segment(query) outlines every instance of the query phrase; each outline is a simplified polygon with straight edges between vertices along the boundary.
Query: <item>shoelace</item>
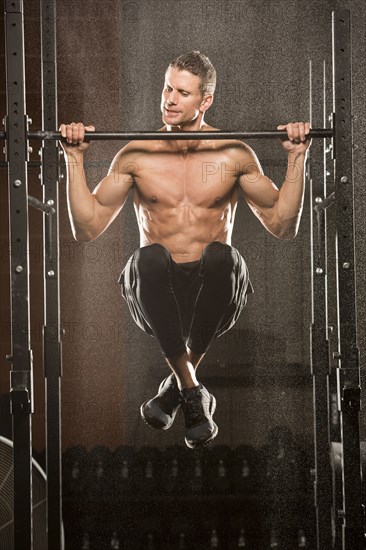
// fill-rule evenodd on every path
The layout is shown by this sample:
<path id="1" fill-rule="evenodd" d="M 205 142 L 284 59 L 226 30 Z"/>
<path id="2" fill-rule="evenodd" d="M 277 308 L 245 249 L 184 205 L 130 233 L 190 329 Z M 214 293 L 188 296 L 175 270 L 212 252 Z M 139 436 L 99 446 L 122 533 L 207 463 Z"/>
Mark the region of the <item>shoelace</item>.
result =
<path id="1" fill-rule="evenodd" d="M 185 407 L 187 415 L 186 419 L 189 424 L 196 424 L 204 418 L 204 413 L 202 403 L 202 398 L 200 394 L 194 397 L 185 400 Z"/>
<path id="2" fill-rule="evenodd" d="M 176 385 L 172 382 L 171 382 L 169 386 L 165 389 L 164 395 L 160 397 L 161 402 L 167 406 L 172 409 L 176 407 L 178 403 L 176 402 L 179 401 L 180 403 L 180 396 L 179 391 Z"/>

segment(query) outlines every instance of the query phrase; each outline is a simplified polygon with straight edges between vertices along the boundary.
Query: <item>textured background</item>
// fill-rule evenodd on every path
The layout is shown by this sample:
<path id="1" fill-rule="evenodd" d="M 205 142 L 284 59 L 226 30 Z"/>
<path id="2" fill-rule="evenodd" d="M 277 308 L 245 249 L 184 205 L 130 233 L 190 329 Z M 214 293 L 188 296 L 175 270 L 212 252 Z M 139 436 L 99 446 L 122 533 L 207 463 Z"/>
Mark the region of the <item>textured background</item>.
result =
<path id="1" fill-rule="evenodd" d="M 278 123 L 309 118 L 309 58 L 314 71 L 313 126 L 322 126 L 322 64 L 325 59 L 328 82 L 331 76 L 331 10 L 338 6 L 352 8 L 353 41 L 356 221 L 356 240 L 360 345 L 363 358 L 365 349 L 365 187 L 365 47 L 366 11 L 363 0 L 344 2 L 308 0 L 210 0 L 164 0 L 67 2 L 57 1 L 59 122 L 81 121 L 94 124 L 98 130 L 150 130 L 161 126 L 159 104 L 165 69 L 173 57 L 196 48 L 210 57 L 219 75 L 214 105 L 207 113 L 207 122 L 221 128 L 251 130 L 275 128 Z M 118 219 L 96 242 L 85 244 L 73 241 L 68 219 L 64 183 L 60 186 L 62 324 L 65 328 L 63 394 L 63 447 L 78 444 L 92 445 L 147 444 L 164 447 L 175 442 L 182 443 L 183 428 L 181 420 L 171 431 L 161 434 L 148 430 L 139 418 L 139 403 L 154 395 L 160 380 L 168 372 L 156 343 L 135 326 L 121 297 L 117 278 L 129 256 L 138 246 L 138 232 L 130 198 Z M 244 443 L 261 445 L 274 425 L 286 425 L 300 438 L 312 439 L 312 390 L 309 363 L 310 285 L 310 243 L 308 191 L 299 236 L 291 242 L 279 241 L 267 233 L 241 200 L 232 242 L 246 258 L 255 291 L 236 326 L 213 345 L 201 368 L 201 378 L 218 398 L 217 422 L 220 428 L 217 442 L 235 446 Z M 40 327 L 42 323 L 41 288 L 42 259 L 40 214 L 31 212 L 32 306 L 36 401 L 34 446 L 43 448 L 43 382 L 41 364 Z M 33 128 L 40 128 L 39 16 L 37 3 L 25 3 L 27 82 L 27 112 L 33 119 Z M 9 349 L 6 195 L 6 177 L 2 170 L 1 206 L 2 210 L 2 308 L 1 363 Z M 123 142 L 94 142 L 86 155 L 88 180 L 91 190 L 106 173 L 111 161 Z M 267 175 L 280 187 L 285 173 L 286 157 L 279 142 L 251 141 Z M 322 160 L 322 145 L 318 142 L 312 145 L 312 160 L 315 171 Z M 1 393 L 7 392 L 9 365 L 1 368 Z M 30 193 L 42 195 L 36 174 L 30 174 Z M 5 114 L 5 101 L 2 89 L 1 112 Z"/>

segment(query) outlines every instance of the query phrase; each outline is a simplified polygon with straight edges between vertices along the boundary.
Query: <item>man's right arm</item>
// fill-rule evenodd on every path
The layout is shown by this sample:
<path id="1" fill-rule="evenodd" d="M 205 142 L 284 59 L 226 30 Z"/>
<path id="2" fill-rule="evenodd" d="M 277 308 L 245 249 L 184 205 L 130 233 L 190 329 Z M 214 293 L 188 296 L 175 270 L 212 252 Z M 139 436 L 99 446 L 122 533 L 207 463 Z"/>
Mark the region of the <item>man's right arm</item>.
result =
<path id="1" fill-rule="evenodd" d="M 108 175 L 100 181 L 92 194 L 88 187 L 84 169 L 84 154 L 89 144 L 84 141 L 85 129 L 94 130 L 93 126 L 85 127 L 81 124 L 60 125 L 61 135 L 68 140 L 61 143 L 65 152 L 67 168 L 67 196 L 69 216 L 74 237 L 79 241 L 90 241 L 95 239 L 106 229 L 119 213 L 127 198 L 130 189 L 134 182 L 133 173 L 135 165 L 132 160 L 127 146 L 118 153 L 112 163 Z"/>

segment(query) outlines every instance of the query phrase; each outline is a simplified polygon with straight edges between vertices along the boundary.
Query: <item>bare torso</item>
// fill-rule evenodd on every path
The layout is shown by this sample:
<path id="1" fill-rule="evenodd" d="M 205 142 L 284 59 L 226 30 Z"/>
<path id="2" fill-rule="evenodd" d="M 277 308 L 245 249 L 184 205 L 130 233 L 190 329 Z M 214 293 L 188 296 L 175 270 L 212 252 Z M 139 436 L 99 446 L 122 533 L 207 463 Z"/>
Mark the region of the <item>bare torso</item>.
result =
<path id="1" fill-rule="evenodd" d="M 200 125 L 200 140 L 174 140 L 132 141 L 119 151 L 113 160 L 107 176 L 102 179 L 91 194 L 84 174 L 83 155 L 89 144 L 83 143 L 85 131 L 93 128 L 74 123 L 61 126 L 62 137 L 67 139 L 69 145 L 63 145 L 69 161 L 67 188 L 68 206 L 72 229 L 75 239 L 82 241 L 94 240 L 107 229 L 122 209 L 131 189 L 140 233 L 140 247 L 159 242 L 169 250 L 174 260 L 180 263 L 198 260 L 207 244 L 216 240 L 230 245 L 239 192 L 243 192 L 245 200 L 264 227 L 273 235 L 282 239 L 294 238 L 297 233 L 301 216 L 304 193 L 304 167 L 307 150 L 310 144 L 306 137 L 310 130 L 309 123 L 290 123 L 279 128 L 287 128 L 288 138 L 282 145 L 288 153 L 287 175 L 280 189 L 265 175 L 253 150 L 240 140 L 216 140 L 204 139 L 206 131 L 216 129 L 206 125 Z M 190 129 L 197 131 L 194 124 Z M 165 126 L 160 132 L 167 131 Z"/>
<path id="2" fill-rule="evenodd" d="M 240 170 L 238 159 L 239 149 L 244 145 L 234 140 L 226 141 L 203 140 L 190 142 L 161 141 L 139 143 L 135 142 L 130 144 L 134 149 L 135 164 L 133 192 L 134 206 L 140 233 L 140 246 L 159 243 L 167 248 L 176 262 L 180 263 L 198 260 L 208 243 L 215 241 L 231 244 L 231 238 L 238 197 L 238 177 Z"/>

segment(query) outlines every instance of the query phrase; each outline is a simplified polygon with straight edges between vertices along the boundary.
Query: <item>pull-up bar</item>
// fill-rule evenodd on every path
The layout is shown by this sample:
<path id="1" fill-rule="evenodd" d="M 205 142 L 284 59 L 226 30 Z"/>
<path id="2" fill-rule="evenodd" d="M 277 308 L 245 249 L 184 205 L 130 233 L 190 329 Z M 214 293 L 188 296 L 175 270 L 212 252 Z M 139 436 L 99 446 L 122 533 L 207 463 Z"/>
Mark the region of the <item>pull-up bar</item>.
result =
<path id="1" fill-rule="evenodd" d="M 257 131 L 247 132 L 243 132 L 235 130 L 217 130 L 219 131 L 168 132 L 152 131 L 130 132 L 109 131 L 89 132 L 85 132 L 85 140 L 175 140 L 204 139 L 212 139 L 216 140 L 233 139 L 287 139 L 287 132 L 282 130 Z M 64 139 L 59 131 L 28 131 L 27 134 L 28 139 L 45 140 L 60 140 Z M 319 128 L 310 130 L 308 137 L 313 138 L 325 139 L 334 137 L 334 129 Z M 0 132 L 0 139 L 6 138 L 6 132 Z"/>

